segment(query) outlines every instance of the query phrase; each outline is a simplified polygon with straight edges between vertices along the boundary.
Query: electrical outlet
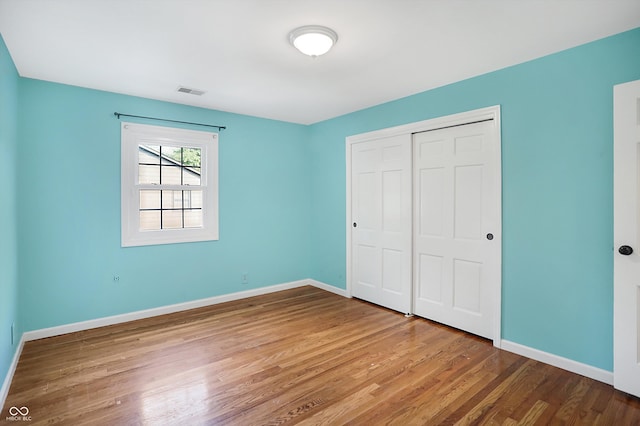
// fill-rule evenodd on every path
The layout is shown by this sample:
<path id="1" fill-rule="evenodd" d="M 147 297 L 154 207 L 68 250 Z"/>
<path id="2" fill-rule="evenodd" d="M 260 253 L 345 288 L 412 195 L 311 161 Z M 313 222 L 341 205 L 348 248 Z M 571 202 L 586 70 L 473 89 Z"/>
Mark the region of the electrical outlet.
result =
<path id="1" fill-rule="evenodd" d="M 12 323 L 11 326 L 11 344 L 12 346 L 15 345 L 15 323 Z"/>
<path id="2" fill-rule="evenodd" d="M 119 283 L 120 279 L 121 278 L 117 275 L 114 275 L 113 278 L 113 282 L 115 283 Z"/>
<path id="3" fill-rule="evenodd" d="M 247 272 L 241 274 L 241 283 L 244 284 L 248 284 L 249 281 L 248 274 Z"/>

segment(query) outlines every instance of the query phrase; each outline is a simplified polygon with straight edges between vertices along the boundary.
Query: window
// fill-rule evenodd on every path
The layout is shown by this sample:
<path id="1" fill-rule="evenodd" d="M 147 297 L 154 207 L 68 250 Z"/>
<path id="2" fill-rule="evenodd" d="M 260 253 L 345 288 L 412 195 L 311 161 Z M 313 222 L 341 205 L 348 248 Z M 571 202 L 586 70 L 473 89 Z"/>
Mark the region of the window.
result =
<path id="1" fill-rule="evenodd" d="M 213 133 L 122 122 L 121 130 L 121 162 L 122 247 L 199 241 L 218 240 L 217 134 Z"/>

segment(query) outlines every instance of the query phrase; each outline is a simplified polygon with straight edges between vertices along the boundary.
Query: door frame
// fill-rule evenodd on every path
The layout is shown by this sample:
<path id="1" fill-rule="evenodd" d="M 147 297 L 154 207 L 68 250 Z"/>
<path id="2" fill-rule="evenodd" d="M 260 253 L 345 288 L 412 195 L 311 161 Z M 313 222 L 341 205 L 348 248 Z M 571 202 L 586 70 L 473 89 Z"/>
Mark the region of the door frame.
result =
<path id="1" fill-rule="evenodd" d="M 387 137 L 404 135 L 463 125 L 488 120 L 493 120 L 497 129 L 496 136 L 496 162 L 499 166 L 496 171 L 496 178 L 499 182 L 498 189 L 500 194 L 497 198 L 498 206 L 497 210 L 501 214 L 495 221 L 502 237 L 502 178 L 501 143 L 501 114 L 500 105 L 483 108 L 387 128 L 346 137 L 345 142 L 346 177 L 346 293 L 347 297 L 352 297 L 352 233 L 351 182 L 351 149 L 353 144 Z M 502 268 L 502 238 L 500 238 L 500 244 L 498 248 L 499 266 L 499 285 L 495 286 L 494 295 L 496 302 L 496 310 L 494 314 L 494 332 L 493 345 L 499 348 L 501 344 Z"/>
<path id="2" fill-rule="evenodd" d="M 636 286 L 629 278 L 640 260 L 637 254 L 640 249 L 640 232 L 638 228 L 636 216 L 640 207 L 635 200 L 629 205 L 629 192 L 634 193 L 640 186 L 638 172 L 627 166 L 627 161 L 639 161 L 638 153 L 631 143 L 636 143 L 635 127 L 639 106 L 634 104 L 635 93 L 640 87 L 640 79 L 613 85 L 613 236 L 613 371 L 613 387 L 639 397 L 635 371 L 628 375 L 628 366 L 637 363 L 638 341 L 629 342 L 629 334 L 639 336 L 638 323 L 634 318 L 640 308 L 636 300 L 635 312 L 629 312 L 627 302 L 633 299 L 630 288 Z M 630 256 L 619 254 L 619 248 L 623 245 L 630 245 L 634 251 Z M 632 186 L 626 183 L 633 182 Z"/>

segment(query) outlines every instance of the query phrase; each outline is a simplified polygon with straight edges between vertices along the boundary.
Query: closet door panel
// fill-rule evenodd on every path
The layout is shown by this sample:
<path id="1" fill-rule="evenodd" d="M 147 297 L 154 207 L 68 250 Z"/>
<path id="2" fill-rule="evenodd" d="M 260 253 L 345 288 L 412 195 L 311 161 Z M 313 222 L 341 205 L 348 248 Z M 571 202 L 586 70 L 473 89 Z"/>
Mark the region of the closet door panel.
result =
<path id="1" fill-rule="evenodd" d="M 353 296 L 405 313 L 410 313 L 412 304 L 412 278 L 411 213 L 412 209 L 411 140 L 410 135 L 403 135 L 351 144 L 351 213 L 353 225 L 351 231 L 352 275 L 351 279 Z"/>
<path id="2" fill-rule="evenodd" d="M 415 289 L 414 314 L 492 339 L 494 332 L 495 295 L 499 288 L 500 265 L 499 230 L 493 229 L 499 215 L 499 166 L 494 123 L 490 121 L 413 134 L 414 150 L 413 167 L 414 173 L 414 285 Z"/>

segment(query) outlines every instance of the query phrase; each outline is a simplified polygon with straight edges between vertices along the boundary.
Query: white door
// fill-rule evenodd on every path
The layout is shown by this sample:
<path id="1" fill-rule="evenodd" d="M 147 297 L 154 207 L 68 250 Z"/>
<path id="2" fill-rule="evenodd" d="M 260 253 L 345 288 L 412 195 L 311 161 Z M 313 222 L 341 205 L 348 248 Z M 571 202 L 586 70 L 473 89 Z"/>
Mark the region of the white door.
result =
<path id="1" fill-rule="evenodd" d="M 640 397 L 640 80 L 614 86 L 614 386 L 623 391 Z"/>
<path id="2" fill-rule="evenodd" d="M 414 134 L 413 152 L 414 160 L 414 314 L 488 338 L 496 338 L 494 320 L 500 299 L 501 279 L 501 213 L 500 142 L 498 124 L 494 119 L 482 122 Z"/>
<path id="3" fill-rule="evenodd" d="M 351 216 L 352 296 L 408 314 L 411 308 L 411 135 L 398 136 L 351 144 Z"/>

